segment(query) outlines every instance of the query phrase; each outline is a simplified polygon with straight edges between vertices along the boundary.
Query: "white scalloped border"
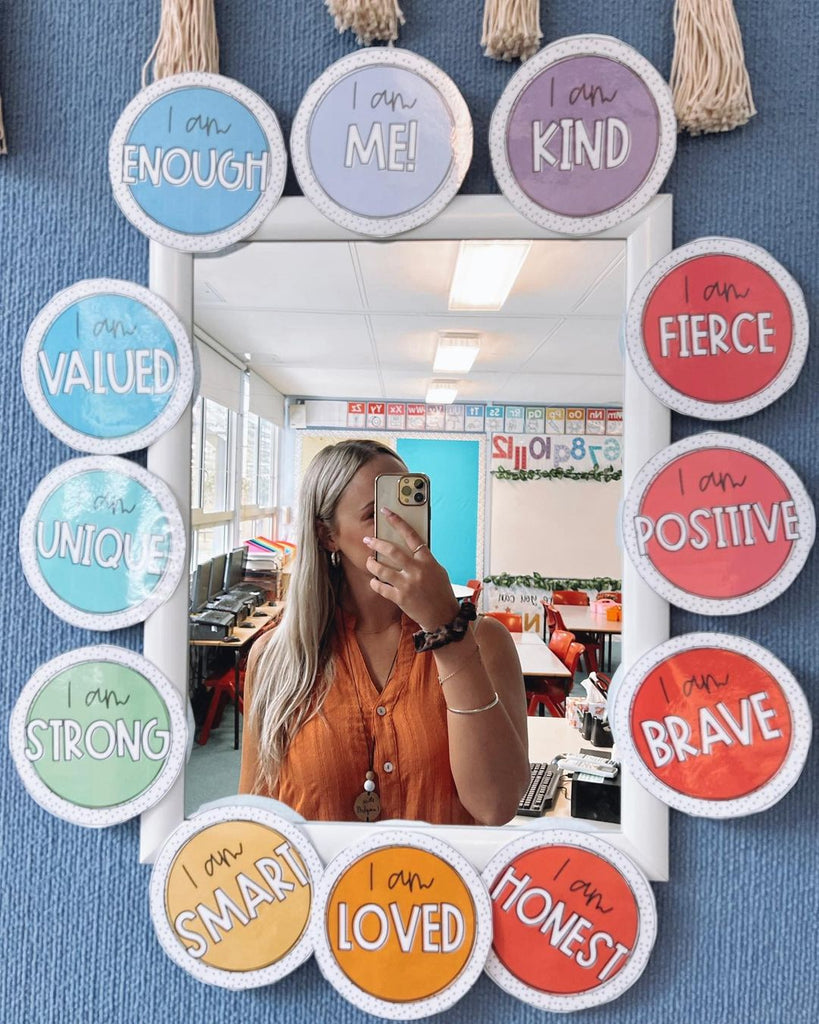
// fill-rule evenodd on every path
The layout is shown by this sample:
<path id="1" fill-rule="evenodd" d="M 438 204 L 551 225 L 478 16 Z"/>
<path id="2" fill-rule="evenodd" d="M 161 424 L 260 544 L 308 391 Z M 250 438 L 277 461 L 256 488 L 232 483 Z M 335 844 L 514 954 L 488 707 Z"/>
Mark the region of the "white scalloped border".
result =
<path id="1" fill-rule="evenodd" d="M 263 99 L 251 90 L 233 79 L 206 72 L 186 72 L 156 81 L 142 90 L 132 99 L 118 119 L 109 142 L 108 153 L 109 177 L 116 202 L 127 219 L 144 235 L 158 243 L 181 251 L 199 253 L 217 251 L 246 238 L 258 228 L 278 202 L 283 192 L 287 167 L 287 158 L 283 135 L 276 115 Z M 257 121 L 267 140 L 270 157 L 270 175 L 267 187 L 249 212 L 236 223 L 218 231 L 205 234 L 190 235 L 169 229 L 148 215 L 134 199 L 129 186 L 121 182 L 121 150 L 132 127 L 141 114 L 157 100 L 172 92 L 193 87 L 206 88 L 228 96 L 247 108 Z"/>
<path id="2" fill-rule="evenodd" d="M 316 911 L 316 891 L 323 872 L 321 861 L 304 833 L 293 823 L 269 811 L 256 807 L 235 805 L 217 808 L 199 813 L 182 823 L 169 837 L 159 853 L 152 869 L 149 890 L 150 913 L 158 940 L 164 951 L 178 966 L 201 981 L 232 990 L 243 990 L 271 984 L 288 975 L 312 955 L 311 923 Z M 308 920 L 298 939 L 284 956 L 266 967 L 248 971 L 233 971 L 211 966 L 190 956 L 172 929 L 165 910 L 165 890 L 176 856 L 190 839 L 213 826 L 232 821 L 245 821 L 268 827 L 286 838 L 297 852 L 309 875 L 311 900 Z"/>
<path id="3" fill-rule="evenodd" d="M 626 338 L 629 357 L 642 381 L 655 397 L 669 408 L 690 416 L 718 421 L 734 419 L 757 412 L 775 401 L 795 383 L 806 359 L 809 337 L 809 319 L 803 294 L 798 284 L 785 268 L 764 249 L 744 240 L 727 237 L 703 237 L 681 246 L 655 263 L 637 286 L 628 307 L 626 322 Z M 654 290 L 668 274 L 684 263 L 709 255 L 727 255 L 739 257 L 755 264 L 770 275 L 783 292 L 790 306 L 793 324 L 790 351 L 778 374 L 764 387 L 742 399 L 722 402 L 712 402 L 694 398 L 673 387 L 656 371 L 645 348 L 642 325 L 644 312 Z M 708 373 L 708 357 L 703 362 L 703 372 Z"/>
<path id="4" fill-rule="evenodd" d="M 143 621 L 173 594 L 185 571 L 187 542 L 182 516 L 170 488 L 160 479 L 134 463 L 117 456 L 87 456 L 62 463 L 43 478 L 30 498 L 20 523 L 19 536 L 19 551 L 24 573 L 30 586 L 47 607 L 69 624 L 99 631 L 123 628 Z M 86 612 L 65 601 L 53 591 L 40 570 L 36 552 L 35 531 L 41 508 L 57 489 L 73 478 L 92 471 L 123 475 L 135 481 L 157 501 L 167 517 L 170 536 L 170 548 L 164 572 L 150 594 L 140 602 L 120 611 L 105 613 Z"/>
<path id="5" fill-rule="evenodd" d="M 25 684 L 14 706 L 9 723 L 9 746 L 15 766 L 27 791 L 37 804 L 53 815 L 77 825 L 96 828 L 118 824 L 137 816 L 160 801 L 171 788 L 183 766 L 187 745 L 187 722 L 181 699 L 173 685 L 152 663 L 134 651 L 110 645 L 96 645 L 73 650 L 62 654 L 39 667 Z M 110 807 L 94 808 L 83 807 L 61 797 L 45 784 L 33 764 L 26 756 L 26 720 L 32 703 L 57 675 L 72 667 L 90 663 L 102 662 L 127 667 L 139 674 L 154 687 L 165 706 L 169 716 L 170 738 L 169 752 L 157 776 L 145 789 L 131 800 Z"/>
<path id="6" fill-rule="evenodd" d="M 792 673 L 767 649 L 748 639 L 733 635 L 703 632 L 679 635 L 651 649 L 629 668 L 618 685 L 612 718 L 618 749 L 627 767 L 645 789 L 668 806 L 691 815 L 715 819 L 735 818 L 763 811 L 777 803 L 796 783 L 804 767 L 811 741 L 812 723 L 810 709 L 804 694 Z M 633 705 L 646 676 L 658 666 L 673 656 L 690 650 L 713 648 L 743 655 L 756 662 L 777 680 L 789 707 L 792 725 L 790 745 L 784 763 L 766 784 L 742 797 L 712 800 L 688 796 L 662 782 L 641 757 L 632 734 L 630 724 Z"/>
<path id="7" fill-rule="evenodd" d="M 323 975 L 336 991 L 355 1006 L 377 1016 L 391 1020 L 414 1020 L 449 1009 L 472 988 L 484 968 L 492 941 L 492 917 L 489 895 L 479 873 L 459 852 L 434 835 L 396 830 L 377 833 L 345 848 L 329 863 L 320 884 L 317 904 L 321 911 L 313 917 L 312 929 L 316 960 Z M 353 983 L 341 969 L 332 951 L 326 929 L 326 908 L 335 886 L 346 870 L 369 853 L 381 849 L 401 846 L 422 850 L 437 856 L 457 872 L 472 897 L 475 913 L 475 934 L 472 951 L 460 974 L 443 990 L 431 996 L 413 1001 L 393 1002 L 374 996 Z"/>
<path id="8" fill-rule="evenodd" d="M 175 425 L 191 398 L 195 374 L 193 349 L 188 334 L 181 321 L 166 302 L 148 289 L 128 281 L 102 278 L 79 281 L 54 295 L 33 320 L 25 338 L 21 361 L 21 373 L 24 392 L 39 422 L 59 439 L 78 451 L 104 455 L 120 454 L 147 447 Z M 57 318 L 74 304 L 92 296 L 126 297 L 141 304 L 160 319 L 177 347 L 177 377 L 173 392 L 162 411 L 149 423 L 133 433 L 101 438 L 77 430 L 58 416 L 42 389 L 38 364 L 39 351 Z M 126 394 L 121 400 L 129 401 Z"/>
<path id="9" fill-rule="evenodd" d="M 596 233 L 622 223 L 641 209 L 659 190 L 671 166 L 676 152 L 677 124 L 670 88 L 653 65 L 637 51 L 616 38 L 605 35 L 588 34 L 566 37 L 546 46 L 523 64 L 506 86 L 492 114 L 489 132 L 490 155 L 494 176 L 503 193 L 517 211 L 538 226 L 557 232 L 572 235 Z M 586 216 L 571 217 L 553 212 L 533 201 L 518 184 L 509 162 L 506 146 L 507 122 L 518 99 L 534 79 L 550 66 L 568 57 L 582 57 L 586 56 L 602 57 L 624 65 L 642 80 L 655 101 L 660 122 L 658 146 L 651 169 L 638 189 L 623 202 L 603 213 Z"/>
<path id="10" fill-rule="evenodd" d="M 655 941 L 657 930 L 657 915 L 654 895 L 646 876 L 625 854 L 595 836 L 567 829 L 556 828 L 528 834 L 513 840 L 492 857 L 481 875 L 489 892 L 502 870 L 517 857 L 536 848 L 555 846 L 572 846 L 599 856 L 619 872 L 631 890 L 638 908 L 638 936 L 631 955 L 623 968 L 607 981 L 586 992 L 570 995 L 543 992 L 521 981 L 501 961 L 492 947 L 487 961 L 486 973 L 503 990 L 522 1001 L 543 1010 L 562 1012 L 585 1009 L 612 1001 L 621 995 L 636 982 L 646 968 Z"/>
<path id="11" fill-rule="evenodd" d="M 663 449 L 643 466 L 634 479 L 623 503 L 622 522 L 623 544 L 631 562 L 645 582 L 660 596 L 675 606 L 694 612 L 716 615 L 732 615 L 754 610 L 772 601 L 787 589 L 802 570 L 814 541 L 816 524 L 813 504 L 803 484 L 792 468 L 770 448 L 742 436 L 717 432 L 705 432 L 682 440 Z M 749 593 L 725 598 L 709 598 L 690 593 L 673 584 L 655 568 L 648 555 L 639 555 L 633 520 L 638 513 L 645 493 L 659 474 L 670 464 L 686 454 L 707 448 L 736 450 L 765 463 L 787 487 L 798 514 L 801 537 L 792 544 L 791 551 L 782 568 L 774 578 Z"/>
<path id="12" fill-rule="evenodd" d="M 341 58 L 324 71 L 309 87 L 296 112 L 290 135 L 291 160 L 300 187 L 304 194 L 321 213 L 336 224 L 364 235 L 382 238 L 404 232 L 430 221 L 447 206 L 457 193 L 472 159 L 473 145 L 473 130 L 471 118 L 467 105 L 454 81 L 432 62 L 410 51 L 392 47 L 369 47 Z M 327 93 L 352 72 L 378 66 L 394 67 L 417 74 L 436 90 L 449 113 L 452 122 L 450 167 L 445 180 L 427 200 L 402 214 L 379 217 L 369 217 L 354 213 L 335 201 L 318 181 L 311 164 L 309 154 L 309 135 L 313 115 Z"/>

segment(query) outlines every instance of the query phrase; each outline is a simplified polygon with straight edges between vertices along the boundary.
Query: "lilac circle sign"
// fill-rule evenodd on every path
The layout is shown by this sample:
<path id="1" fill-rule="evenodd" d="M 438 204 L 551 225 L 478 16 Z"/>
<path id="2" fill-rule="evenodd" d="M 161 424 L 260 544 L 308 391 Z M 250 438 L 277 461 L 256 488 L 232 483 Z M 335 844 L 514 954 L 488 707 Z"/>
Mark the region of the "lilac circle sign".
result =
<path id="1" fill-rule="evenodd" d="M 292 164 L 304 193 L 325 216 L 345 227 L 368 235 L 387 236 L 418 226 L 434 217 L 456 194 L 472 156 L 472 129 L 468 109 L 454 84 L 439 68 L 414 54 L 394 49 L 375 48 L 355 53 L 335 63 L 310 87 L 295 117 L 291 137 Z"/>
<path id="2" fill-rule="evenodd" d="M 494 112 L 490 130 L 490 147 L 496 179 L 516 209 L 543 227 L 567 233 L 586 233 L 601 230 L 629 218 L 656 193 L 672 161 L 676 144 L 676 124 L 669 89 L 654 68 L 629 46 L 608 37 L 582 36 L 565 39 L 545 48 L 513 77 Z"/>

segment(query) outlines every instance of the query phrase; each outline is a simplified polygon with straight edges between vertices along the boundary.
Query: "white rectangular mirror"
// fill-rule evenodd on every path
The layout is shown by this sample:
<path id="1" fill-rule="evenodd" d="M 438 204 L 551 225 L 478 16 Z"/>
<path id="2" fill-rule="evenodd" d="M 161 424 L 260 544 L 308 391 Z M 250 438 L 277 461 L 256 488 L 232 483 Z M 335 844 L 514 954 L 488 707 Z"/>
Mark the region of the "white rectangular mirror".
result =
<path id="1" fill-rule="evenodd" d="M 458 197 L 435 221 L 392 242 L 368 242 L 327 222 L 305 199 L 284 199 L 249 243 L 226 257 L 198 258 L 151 246 L 151 286 L 240 372 L 244 365 L 284 395 L 324 399 L 305 406 L 307 430 L 283 430 L 280 506 L 292 507 L 301 466 L 319 445 L 346 437 L 329 429 L 347 397 L 424 402 L 420 390 L 431 376 L 432 333 L 437 330 L 474 331 L 483 335 L 483 357 L 462 381 L 457 403 L 584 406 L 623 406 L 624 485 L 669 439 L 669 416 L 623 363 L 618 338 L 626 299 L 649 267 L 671 247 L 671 199 L 659 196 L 631 221 L 596 237 L 573 240 L 538 229 L 513 212 L 503 197 Z M 545 530 L 518 529 L 492 486 L 492 444 L 488 433 L 476 435 L 480 449 L 479 507 L 488 513 L 475 523 L 474 560 L 449 571 L 454 583 L 473 565 L 476 574 L 542 571 Z M 500 312 L 447 311 L 446 299 L 461 240 L 516 239 L 533 242 L 510 300 Z M 623 777 L 620 827 L 572 818 L 554 819 L 563 825 L 601 831 L 656 879 L 667 878 L 667 812 L 627 775 Z M 145 653 L 188 696 L 187 581 L 145 625 Z M 627 564 L 622 566 L 625 611 L 621 655 L 626 663 L 668 636 L 667 605 L 644 586 Z M 187 517 L 190 511 L 191 414 L 149 451 L 149 467 L 172 486 Z M 183 777 L 160 806 L 143 815 L 141 857 L 150 861 L 168 832 L 200 801 L 186 797 Z M 615 576 L 613 505 L 604 538 L 577 557 L 543 566 L 547 576 Z M 435 829 L 480 867 L 511 835 L 510 828 L 440 826 Z M 373 825 L 317 822 L 305 826 L 321 855 L 326 859 Z M 198 512 L 198 562 L 208 557 L 215 527 L 217 546 L 229 551 L 238 539 L 219 516 Z M 570 530 L 573 517 L 557 504 L 548 513 L 551 527 Z M 225 774 L 227 795 L 238 776 L 239 752 Z M 312 347 L 321 334 L 335 339 L 318 350 Z M 387 443 L 405 441 L 411 434 L 386 434 Z M 187 770 L 193 772 L 206 746 L 196 751 Z M 274 353 L 267 340 L 274 332 L 279 340 Z"/>

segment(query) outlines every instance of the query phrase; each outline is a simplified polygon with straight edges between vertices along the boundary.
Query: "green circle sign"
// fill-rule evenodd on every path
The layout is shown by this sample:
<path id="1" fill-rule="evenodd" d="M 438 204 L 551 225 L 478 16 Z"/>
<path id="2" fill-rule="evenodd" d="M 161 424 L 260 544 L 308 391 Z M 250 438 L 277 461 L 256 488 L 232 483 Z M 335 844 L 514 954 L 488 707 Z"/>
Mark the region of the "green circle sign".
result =
<path id="1" fill-rule="evenodd" d="M 28 791 L 42 807 L 77 824 L 92 826 L 112 825 L 137 815 L 163 797 L 181 769 L 186 745 L 186 725 L 181 700 L 168 680 L 141 656 L 120 648 L 99 645 L 67 653 L 40 667 L 26 685 L 15 707 L 10 724 L 10 744 L 16 766 Z"/>

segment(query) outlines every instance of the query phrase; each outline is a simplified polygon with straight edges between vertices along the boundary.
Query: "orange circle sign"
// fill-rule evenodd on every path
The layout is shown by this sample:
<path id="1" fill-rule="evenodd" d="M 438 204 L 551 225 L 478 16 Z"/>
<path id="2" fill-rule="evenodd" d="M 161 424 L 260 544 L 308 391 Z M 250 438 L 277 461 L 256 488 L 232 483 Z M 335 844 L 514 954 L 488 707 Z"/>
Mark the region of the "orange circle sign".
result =
<path id="1" fill-rule="evenodd" d="M 479 877 L 457 853 L 431 837 L 411 837 L 389 832 L 343 852 L 328 868 L 324 883 L 323 928 L 315 943 L 318 962 L 331 983 L 355 1004 L 377 1015 L 407 1019 L 447 1008 L 469 988 L 481 970 L 490 940 L 488 901 Z"/>
<path id="2" fill-rule="evenodd" d="M 810 716 L 804 696 L 788 670 L 769 652 L 746 639 L 718 634 L 688 634 L 659 645 L 631 667 L 616 690 L 613 723 L 624 757 L 645 787 L 669 805 L 694 814 L 711 817 L 737 816 L 765 809 L 778 799 L 794 784 L 804 763 L 810 739 Z"/>
<path id="3" fill-rule="evenodd" d="M 516 840 L 496 856 L 484 872 L 492 903 L 494 944 L 487 969 L 491 977 L 506 990 L 543 1009 L 570 1011 L 612 1000 L 629 986 L 643 969 L 653 942 L 654 908 L 649 885 L 630 861 L 612 848 L 588 836 L 561 830 Z"/>
<path id="4" fill-rule="evenodd" d="M 293 826 L 269 813 L 236 806 L 207 812 L 186 823 L 172 836 L 156 863 L 151 895 L 152 913 L 160 942 L 176 962 L 205 981 L 235 988 L 266 984 L 291 970 L 312 953 L 308 933 L 315 881 L 321 869 L 317 857 Z"/>

